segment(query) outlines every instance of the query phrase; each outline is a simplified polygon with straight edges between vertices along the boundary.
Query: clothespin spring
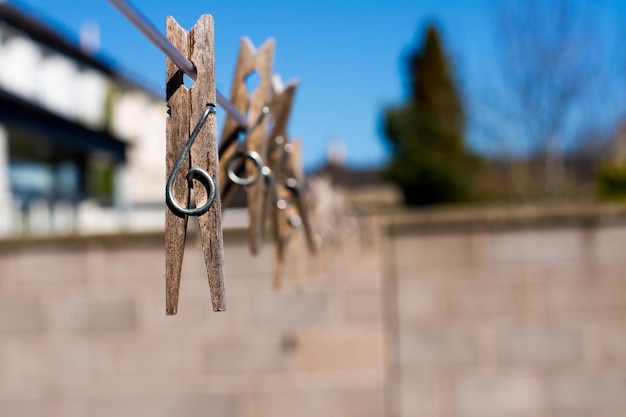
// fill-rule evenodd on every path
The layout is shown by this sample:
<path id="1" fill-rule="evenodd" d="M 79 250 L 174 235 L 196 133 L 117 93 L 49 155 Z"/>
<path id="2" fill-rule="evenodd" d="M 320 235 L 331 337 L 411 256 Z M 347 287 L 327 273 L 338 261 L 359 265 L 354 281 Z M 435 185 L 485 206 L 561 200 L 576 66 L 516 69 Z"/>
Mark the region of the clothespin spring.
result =
<path id="1" fill-rule="evenodd" d="M 173 188 L 174 182 L 196 138 L 207 120 L 209 115 L 217 113 L 214 104 L 209 104 L 206 110 L 192 132 L 186 145 L 178 159 L 168 179 L 166 187 L 166 202 L 170 210 L 180 217 L 189 216 L 200 216 L 209 210 L 215 200 L 216 194 L 216 185 L 214 180 L 211 176 L 205 169 L 196 167 L 190 168 L 186 176 L 190 188 L 193 188 L 193 180 L 196 180 L 206 188 L 208 197 L 206 202 L 201 207 L 191 208 L 182 207 L 176 200 L 173 195 Z"/>
<path id="2" fill-rule="evenodd" d="M 276 168 L 277 173 L 272 172 L 270 168 L 266 166 L 262 168 L 262 173 L 267 183 L 267 187 L 271 203 L 278 209 L 282 211 L 286 210 L 289 205 L 294 203 L 291 199 L 279 198 L 278 193 L 278 188 L 279 184 L 284 186 L 294 197 L 300 197 L 300 189 L 297 179 L 289 177 L 284 178 L 284 171 L 287 157 L 293 152 L 293 146 L 289 143 L 285 143 L 285 139 L 281 136 L 277 136 L 274 140 L 272 144 L 273 149 L 281 148 L 281 154 L 278 160 Z M 302 221 L 299 216 L 292 214 L 286 219 L 290 226 L 295 229 L 301 227 Z"/>
<path id="3" fill-rule="evenodd" d="M 241 149 L 237 149 L 229 161 L 227 167 L 227 175 L 232 182 L 243 187 L 252 185 L 256 183 L 261 175 L 264 164 L 260 155 L 254 151 L 246 151 Z M 247 159 L 251 160 L 255 165 L 256 170 L 254 175 L 246 178 L 243 178 L 238 175 L 236 171 L 238 166 L 242 166 L 237 163 L 241 160 L 245 160 Z"/>
<path id="4" fill-rule="evenodd" d="M 246 151 L 245 147 L 247 136 L 255 130 L 263 121 L 265 117 L 270 111 L 269 106 L 264 106 L 261 113 L 255 122 L 250 128 L 246 130 L 246 136 L 243 140 L 238 142 L 237 148 L 227 163 L 227 175 L 232 182 L 240 186 L 249 186 L 255 184 L 264 173 L 264 162 L 259 154 L 254 151 Z M 237 172 L 237 168 L 242 166 L 241 165 L 247 158 L 254 163 L 256 170 L 255 174 L 247 178 L 240 177 Z"/>

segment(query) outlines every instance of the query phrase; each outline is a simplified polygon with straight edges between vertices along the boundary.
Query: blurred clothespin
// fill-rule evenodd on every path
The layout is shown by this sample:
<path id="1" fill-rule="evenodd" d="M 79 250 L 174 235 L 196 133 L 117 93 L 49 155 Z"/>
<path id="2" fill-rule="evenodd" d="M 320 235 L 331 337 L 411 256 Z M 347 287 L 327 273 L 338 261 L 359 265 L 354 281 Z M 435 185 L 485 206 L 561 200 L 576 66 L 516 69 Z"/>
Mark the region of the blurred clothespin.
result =
<path id="1" fill-rule="evenodd" d="M 228 206 L 240 186 L 244 186 L 247 194 L 249 217 L 249 247 L 252 254 L 258 253 L 261 243 L 263 223 L 263 209 L 265 189 L 265 181 L 261 178 L 267 155 L 267 118 L 264 117 L 269 110 L 268 106 L 271 101 L 271 78 L 275 41 L 269 38 L 257 51 L 248 38 L 243 38 L 241 44 L 231 91 L 230 102 L 243 114 L 247 114 L 248 126 L 241 126 L 234 118 L 227 116 L 221 136 L 219 153 L 220 159 L 220 186 L 223 205 Z M 253 91 L 247 91 L 246 80 L 254 71 L 258 74 L 259 84 Z M 240 144 L 239 139 L 240 133 L 245 133 L 245 141 Z"/>
<path id="2" fill-rule="evenodd" d="M 302 226 L 306 235 L 311 253 L 315 252 L 316 248 L 314 241 L 303 188 L 304 178 L 300 157 L 300 142 L 292 143 L 288 140 L 287 131 L 287 126 L 298 81 L 292 81 L 284 86 L 279 77 L 275 76 L 272 81 L 273 95 L 271 119 L 272 127 L 269 138 L 268 158 L 267 158 L 270 177 L 267 203 L 269 207 L 272 229 L 275 240 L 276 261 L 274 275 L 274 286 L 279 287 L 281 283 L 286 250 L 287 246 L 294 234 Z"/>
<path id="3" fill-rule="evenodd" d="M 195 65 L 197 72 L 195 84 L 189 90 L 183 83 L 183 72 L 168 58 L 166 64 L 168 118 L 166 125 L 166 169 L 167 175 L 166 198 L 167 203 L 165 236 L 166 240 L 166 314 L 172 315 L 177 313 L 181 271 L 185 242 L 188 216 L 198 216 L 200 234 L 214 311 L 222 311 L 226 309 L 225 301 L 223 241 L 221 219 L 221 202 L 219 196 L 219 176 L 217 138 L 215 113 L 216 93 L 214 71 L 214 45 L 213 18 L 209 15 L 203 15 L 188 33 L 171 17 L 167 17 L 167 38 L 179 51 Z M 191 200 L 191 188 L 194 192 L 195 208 L 189 207 Z"/>
<path id="4" fill-rule="evenodd" d="M 291 146 L 286 150 L 289 156 L 286 163 L 286 170 L 289 177 L 286 181 L 286 186 L 291 192 L 295 200 L 295 204 L 302 222 L 308 248 L 310 253 L 315 254 L 318 248 L 313 230 L 309 207 L 310 203 L 307 198 L 305 182 L 304 168 L 302 161 L 302 148 L 300 139 L 295 139 L 291 141 Z"/>

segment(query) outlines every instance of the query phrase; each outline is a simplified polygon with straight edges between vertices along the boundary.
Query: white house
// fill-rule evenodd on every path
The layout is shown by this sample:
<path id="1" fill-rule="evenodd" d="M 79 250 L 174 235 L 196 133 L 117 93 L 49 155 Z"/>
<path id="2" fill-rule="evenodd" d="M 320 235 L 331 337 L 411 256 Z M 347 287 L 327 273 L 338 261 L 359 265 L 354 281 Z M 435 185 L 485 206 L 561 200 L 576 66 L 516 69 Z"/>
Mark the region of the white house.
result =
<path id="1" fill-rule="evenodd" d="M 124 229 L 140 229 L 162 227 L 165 174 L 164 161 L 165 148 L 164 141 L 166 107 L 161 96 L 121 74 L 105 62 L 89 54 L 44 23 L 5 2 L 0 2 L 0 236 L 28 233 L 59 233 L 106 232 Z"/>

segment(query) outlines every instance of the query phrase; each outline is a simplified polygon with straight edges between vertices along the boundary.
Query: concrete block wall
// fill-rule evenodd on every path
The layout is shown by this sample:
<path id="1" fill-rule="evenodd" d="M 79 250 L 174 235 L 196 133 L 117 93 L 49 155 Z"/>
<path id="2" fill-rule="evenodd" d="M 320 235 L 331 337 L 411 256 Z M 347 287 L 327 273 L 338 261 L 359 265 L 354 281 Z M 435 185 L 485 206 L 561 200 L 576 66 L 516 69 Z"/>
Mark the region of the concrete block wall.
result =
<path id="1" fill-rule="evenodd" d="M 395 334 L 397 378 L 393 389 L 398 415 L 405 417 L 505 417 L 518 416 L 569 417 L 626 416 L 626 225 L 613 210 L 547 210 L 543 212 L 504 217 L 479 214 L 460 220 L 453 217 L 413 216 L 412 220 L 396 219 L 393 237 L 392 283 L 397 295 L 397 321 Z"/>
<path id="2" fill-rule="evenodd" d="M 185 254 L 178 316 L 164 316 L 163 236 L 155 234 L 0 241 L 0 416 L 88 416 L 343 417 L 600 417 L 626 416 L 626 239 L 626 208 L 596 208 L 581 210 L 442 212 L 362 218 L 355 233 L 312 258 L 295 252 L 290 259 L 283 288 L 276 292 L 272 287 L 274 250 L 268 245 L 259 257 L 250 257 L 241 232 L 226 232 L 227 312 L 213 314 L 200 250 L 191 236 Z"/>
<path id="3" fill-rule="evenodd" d="M 132 416 L 239 417 L 288 416 L 319 417 L 356 415 L 377 417 L 383 415 L 384 336 L 382 323 L 380 257 L 376 242 L 366 248 L 356 239 L 349 239 L 342 245 L 322 252 L 312 263 L 303 254 L 289 268 L 282 290 L 272 289 L 273 247 L 265 247 L 261 256 L 254 258 L 248 254 L 246 237 L 226 233 L 227 293 L 228 311 L 212 313 L 202 252 L 191 236 L 185 254 L 178 316 L 165 317 L 163 235 L 137 235 L 50 240 L 6 241 L 0 243 L 0 415 L 21 416 Z"/>

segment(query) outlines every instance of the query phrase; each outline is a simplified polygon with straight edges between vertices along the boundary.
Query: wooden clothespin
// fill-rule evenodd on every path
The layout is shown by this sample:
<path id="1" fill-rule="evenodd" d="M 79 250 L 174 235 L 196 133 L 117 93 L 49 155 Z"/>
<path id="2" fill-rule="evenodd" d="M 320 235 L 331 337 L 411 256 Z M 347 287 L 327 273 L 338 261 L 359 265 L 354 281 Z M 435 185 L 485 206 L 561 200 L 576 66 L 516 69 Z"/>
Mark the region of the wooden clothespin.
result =
<path id="1" fill-rule="evenodd" d="M 229 178 L 229 169 L 240 177 L 246 172 L 249 178 L 255 179 L 245 186 L 247 193 L 249 217 L 249 245 L 251 254 L 257 254 L 260 248 L 263 224 L 263 208 L 265 189 L 265 182 L 262 177 L 261 170 L 265 163 L 267 155 L 267 118 L 262 118 L 271 102 L 271 76 L 275 42 L 270 38 L 256 51 L 249 38 L 243 38 L 241 44 L 231 91 L 230 102 L 243 114 L 247 114 L 248 126 L 241 126 L 231 117 L 227 117 L 222 132 L 220 146 L 220 188 L 224 207 L 228 206 L 239 186 Z M 259 77 L 259 84 L 254 91 L 248 92 L 245 83 L 248 76 L 255 71 Z M 242 131 L 246 131 L 245 152 L 241 152 L 238 137 Z"/>
<path id="2" fill-rule="evenodd" d="M 166 63 L 167 103 L 169 110 L 166 126 L 167 133 L 166 164 L 168 187 L 166 191 L 168 206 L 166 210 L 166 314 L 173 315 L 177 313 L 182 263 L 186 237 L 188 215 L 198 215 L 200 233 L 214 312 L 226 310 L 225 299 L 223 241 L 221 219 L 221 202 L 219 196 L 219 179 L 217 137 L 215 113 L 216 93 L 214 70 L 214 45 L 213 18 L 209 15 L 203 15 L 188 33 L 171 17 L 167 18 L 167 39 L 197 67 L 197 80 L 189 90 L 183 83 L 183 72 L 168 58 Z M 194 190 L 196 210 L 189 208 L 191 186 Z"/>
<path id="3" fill-rule="evenodd" d="M 309 213 L 309 202 L 305 193 L 304 180 L 305 182 L 301 154 L 301 140 L 292 140 L 285 149 L 286 156 L 285 169 L 287 178 L 285 182 L 285 186 L 289 191 L 292 203 L 283 211 L 282 216 L 283 220 L 279 223 L 284 228 L 292 229 L 286 232 L 282 230 L 283 248 L 284 254 L 290 253 L 292 257 L 300 253 L 301 245 L 301 237 L 304 233 L 309 253 L 313 255 L 317 252 L 317 246 L 311 223 L 311 219 Z M 299 274 L 293 276 L 296 286 L 300 285 Z"/>
<path id="4" fill-rule="evenodd" d="M 295 199 L 295 203 L 300 217 L 306 238 L 307 246 L 311 254 L 316 254 L 318 247 L 313 230 L 305 188 L 305 180 L 304 169 L 302 161 L 302 148 L 300 139 L 295 139 L 291 141 L 291 147 L 287 149 L 288 155 L 286 166 L 286 170 L 289 177 L 286 184 L 292 193 Z"/>
<path id="5" fill-rule="evenodd" d="M 271 117 L 272 121 L 272 129 L 269 136 L 268 165 L 272 174 L 271 189 L 268 193 L 267 203 L 270 208 L 272 228 L 275 240 L 276 260 L 274 278 L 274 286 L 279 288 L 282 278 L 282 272 L 287 244 L 298 227 L 303 225 L 311 253 L 315 252 L 315 247 L 303 190 L 303 181 L 304 177 L 300 157 L 300 143 L 290 143 L 287 134 L 287 126 L 298 81 L 294 80 L 284 86 L 277 76 L 272 79 L 273 96 Z M 295 206 L 289 202 L 295 201 Z"/>

